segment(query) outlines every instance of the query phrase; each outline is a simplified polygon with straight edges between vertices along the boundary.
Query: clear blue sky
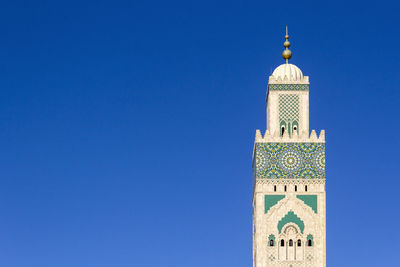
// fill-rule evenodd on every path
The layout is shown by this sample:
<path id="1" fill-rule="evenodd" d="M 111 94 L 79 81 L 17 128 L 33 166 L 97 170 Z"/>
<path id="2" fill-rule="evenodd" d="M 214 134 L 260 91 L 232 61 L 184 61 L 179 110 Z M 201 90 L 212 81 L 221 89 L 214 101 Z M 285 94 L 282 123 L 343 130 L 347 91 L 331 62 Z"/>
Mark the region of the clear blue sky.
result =
<path id="1" fill-rule="evenodd" d="M 0 12 L 0 265 L 8 267 L 132 267 L 236 267 L 251 266 L 252 256 L 251 223 L 251 200 L 252 196 L 251 159 L 255 129 L 265 130 L 265 101 L 267 76 L 283 61 L 281 57 L 285 25 L 289 26 L 293 55 L 291 62 L 299 66 L 310 79 L 310 128 L 327 131 L 327 234 L 328 266 L 399 266 L 400 233 L 398 229 L 400 177 L 399 172 L 400 129 L 399 4 L 394 1 L 293 1 L 174 1 L 2 1 Z"/>

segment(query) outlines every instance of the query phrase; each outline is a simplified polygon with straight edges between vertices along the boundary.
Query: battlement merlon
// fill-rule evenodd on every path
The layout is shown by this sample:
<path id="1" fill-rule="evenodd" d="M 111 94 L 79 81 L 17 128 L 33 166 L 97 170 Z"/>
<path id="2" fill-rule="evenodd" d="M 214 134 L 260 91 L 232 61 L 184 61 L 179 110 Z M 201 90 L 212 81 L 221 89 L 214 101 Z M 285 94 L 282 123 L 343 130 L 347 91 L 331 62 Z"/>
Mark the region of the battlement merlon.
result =
<path id="1" fill-rule="evenodd" d="M 315 143 L 325 143 L 325 130 L 321 130 L 319 136 L 317 136 L 316 131 L 312 130 L 310 135 L 309 135 L 304 131 L 299 135 L 298 136 L 297 131 L 293 131 L 293 133 L 290 137 L 287 131 L 286 131 L 282 137 L 278 131 L 271 133 L 268 129 L 265 133 L 264 138 L 262 135 L 260 130 L 256 130 L 255 143 L 279 142 L 284 142 L 291 143 L 289 142 L 298 143 L 308 143 L 306 142 Z"/>
<path id="2" fill-rule="evenodd" d="M 270 75 L 268 80 L 268 84 L 300 84 L 309 85 L 309 76 L 304 76 L 296 80 L 290 79 L 286 76 L 282 79 L 280 76 L 276 77 L 272 75 Z"/>

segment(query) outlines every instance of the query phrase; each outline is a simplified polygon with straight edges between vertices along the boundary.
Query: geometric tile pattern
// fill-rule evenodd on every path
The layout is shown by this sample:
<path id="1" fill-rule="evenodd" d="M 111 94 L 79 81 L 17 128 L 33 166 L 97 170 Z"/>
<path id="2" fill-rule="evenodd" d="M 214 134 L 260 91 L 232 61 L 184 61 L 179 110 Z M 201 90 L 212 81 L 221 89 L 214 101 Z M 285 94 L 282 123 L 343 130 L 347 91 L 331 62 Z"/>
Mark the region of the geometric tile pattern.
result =
<path id="1" fill-rule="evenodd" d="M 265 214 L 267 214 L 270 208 L 277 204 L 278 202 L 284 198 L 285 198 L 285 195 L 277 195 L 273 194 L 275 195 L 265 195 Z"/>
<path id="2" fill-rule="evenodd" d="M 305 84 L 271 84 L 268 86 L 269 90 L 283 90 L 288 91 L 303 90 L 307 90 L 309 89 L 309 85 Z"/>
<path id="3" fill-rule="evenodd" d="M 255 168 L 255 174 L 256 178 L 276 179 L 289 179 L 293 178 L 306 179 L 325 179 L 325 143 L 255 143 L 255 155 L 256 161 Z"/>
<path id="4" fill-rule="evenodd" d="M 299 122 L 299 97 L 298 95 L 288 94 L 280 94 L 279 97 L 279 121 L 285 121 L 286 123 L 295 121 Z"/>
<path id="5" fill-rule="evenodd" d="M 272 254 L 269 256 L 269 260 L 272 262 L 275 260 L 275 256 Z"/>
<path id="6" fill-rule="evenodd" d="M 297 198 L 301 200 L 307 205 L 312 208 L 315 213 L 319 212 L 318 211 L 318 204 L 317 206 L 318 201 L 318 197 L 317 195 L 313 195 L 307 194 L 309 195 L 296 195 Z"/>

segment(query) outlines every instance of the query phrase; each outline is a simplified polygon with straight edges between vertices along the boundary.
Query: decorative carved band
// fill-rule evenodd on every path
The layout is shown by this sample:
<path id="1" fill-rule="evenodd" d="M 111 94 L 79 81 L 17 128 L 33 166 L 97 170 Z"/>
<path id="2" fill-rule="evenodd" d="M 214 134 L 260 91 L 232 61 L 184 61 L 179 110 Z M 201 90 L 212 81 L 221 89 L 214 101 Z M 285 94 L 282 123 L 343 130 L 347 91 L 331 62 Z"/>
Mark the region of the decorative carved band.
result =
<path id="1" fill-rule="evenodd" d="M 255 174 L 256 178 L 279 179 L 288 179 L 292 178 L 297 179 L 325 179 L 325 143 L 290 143 L 277 142 L 275 143 L 255 143 Z"/>
<path id="2" fill-rule="evenodd" d="M 270 185 L 271 183 L 272 185 L 279 184 L 292 184 L 296 185 L 307 184 L 307 185 L 312 184 L 325 184 L 325 179 L 256 179 L 256 184 L 262 185 L 266 184 Z"/>
<path id="3" fill-rule="evenodd" d="M 291 91 L 302 91 L 309 90 L 309 85 L 307 84 L 269 84 L 268 88 L 270 89 L 268 90 L 274 90 Z"/>

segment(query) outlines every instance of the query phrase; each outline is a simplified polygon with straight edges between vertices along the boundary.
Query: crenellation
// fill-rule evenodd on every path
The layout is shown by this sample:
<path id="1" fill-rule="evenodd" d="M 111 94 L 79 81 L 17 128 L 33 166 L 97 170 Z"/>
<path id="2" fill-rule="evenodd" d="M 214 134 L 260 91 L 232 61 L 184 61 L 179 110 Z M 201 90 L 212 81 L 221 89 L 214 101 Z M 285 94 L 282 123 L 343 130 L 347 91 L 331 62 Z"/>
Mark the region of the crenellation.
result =
<path id="1" fill-rule="evenodd" d="M 256 130 L 256 142 L 262 142 L 263 138 L 261 134 L 260 130 Z"/>
<path id="2" fill-rule="evenodd" d="M 310 136 L 310 140 L 313 142 L 316 142 L 318 139 L 316 133 L 315 129 L 314 131 L 313 129 Z"/>
<path id="3" fill-rule="evenodd" d="M 270 75 L 272 76 L 269 76 L 268 83 L 271 84 L 303 84 L 308 85 L 309 83 L 309 76 L 304 76 L 297 80 L 290 79 L 289 77 L 285 75 L 283 79 L 280 76 L 276 77 L 274 75 Z"/>
<path id="4" fill-rule="evenodd" d="M 256 132 L 255 142 L 258 143 L 281 142 L 286 142 L 291 143 L 289 142 L 298 143 L 325 143 L 325 130 L 321 130 L 319 136 L 317 136 L 316 131 L 312 130 L 311 134 L 307 135 L 305 131 L 302 132 L 300 136 L 298 136 L 296 131 L 291 135 L 293 136 L 289 136 L 288 132 L 285 132 L 283 136 L 280 136 L 278 131 L 276 131 L 272 135 L 269 130 L 266 130 L 266 131 L 263 137 L 261 131 L 257 129 Z"/>

